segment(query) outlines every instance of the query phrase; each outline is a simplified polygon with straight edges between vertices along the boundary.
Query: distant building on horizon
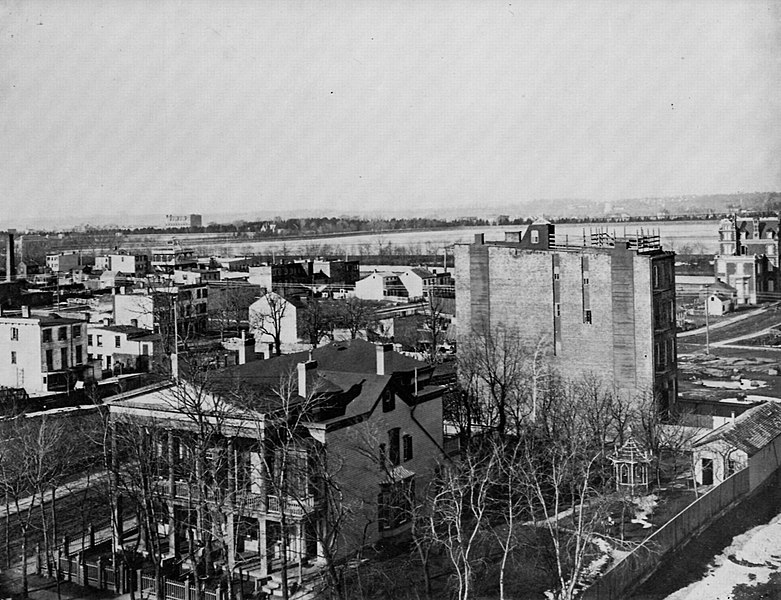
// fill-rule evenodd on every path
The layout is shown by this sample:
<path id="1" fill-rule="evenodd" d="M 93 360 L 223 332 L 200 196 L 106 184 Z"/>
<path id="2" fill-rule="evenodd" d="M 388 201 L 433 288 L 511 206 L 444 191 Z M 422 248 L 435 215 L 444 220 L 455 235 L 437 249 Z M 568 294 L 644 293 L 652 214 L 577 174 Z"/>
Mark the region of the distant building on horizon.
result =
<path id="1" fill-rule="evenodd" d="M 554 224 L 538 220 L 522 232 L 507 232 L 504 242 L 486 242 L 482 234 L 476 235 L 474 243 L 455 245 L 456 318 L 459 349 L 468 345 L 472 337 L 501 328 L 517 334 L 523 343 L 535 348 L 541 343 L 547 348 L 551 364 L 568 379 L 597 374 L 622 393 L 634 397 L 653 393 L 663 411 L 675 404 L 677 393 L 677 373 L 674 253 L 662 250 L 658 236 L 615 237 L 603 231 L 596 231 L 583 245 L 556 244 Z"/>
<path id="2" fill-rule="evenodd" d="M 184 215 L 168 214 L 165 217 L 165 228 L 189 228 L 202 227 L 202 214 L 188 214 Z"/>

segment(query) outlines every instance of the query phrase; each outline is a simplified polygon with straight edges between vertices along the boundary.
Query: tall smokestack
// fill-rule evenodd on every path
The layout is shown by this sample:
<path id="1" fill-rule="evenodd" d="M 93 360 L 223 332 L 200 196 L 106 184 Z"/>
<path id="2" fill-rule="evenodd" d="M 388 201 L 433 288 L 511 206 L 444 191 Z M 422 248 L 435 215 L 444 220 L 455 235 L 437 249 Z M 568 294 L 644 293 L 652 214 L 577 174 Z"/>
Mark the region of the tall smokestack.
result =
<path id="1" fill-rule="evenodd" d="M 9 229 L 7 232 L 7 250 L 6 273 L 6 278 L 9 282 L 13 280 L 16 274 L 14 234 L 17 232 L 13 229 Z"/>

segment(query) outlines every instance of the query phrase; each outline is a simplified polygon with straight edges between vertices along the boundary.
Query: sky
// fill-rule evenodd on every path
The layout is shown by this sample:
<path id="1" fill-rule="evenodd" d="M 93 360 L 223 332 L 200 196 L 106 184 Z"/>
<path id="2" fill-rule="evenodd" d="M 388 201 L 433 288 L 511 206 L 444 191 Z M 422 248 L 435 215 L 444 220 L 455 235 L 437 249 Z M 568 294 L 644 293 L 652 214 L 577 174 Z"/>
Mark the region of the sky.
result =
<path id="1" fill-rule="evenodd" d="M 0 225 L 39 215 L 63 217 L 117 214 L 314 210 L 324 214 L 496 205 L 556 198 L 614 199 L 781 189 L 781 1 L 598 1 L 578 2 L 389 0 L 321 1 L 0 0 Z"/>

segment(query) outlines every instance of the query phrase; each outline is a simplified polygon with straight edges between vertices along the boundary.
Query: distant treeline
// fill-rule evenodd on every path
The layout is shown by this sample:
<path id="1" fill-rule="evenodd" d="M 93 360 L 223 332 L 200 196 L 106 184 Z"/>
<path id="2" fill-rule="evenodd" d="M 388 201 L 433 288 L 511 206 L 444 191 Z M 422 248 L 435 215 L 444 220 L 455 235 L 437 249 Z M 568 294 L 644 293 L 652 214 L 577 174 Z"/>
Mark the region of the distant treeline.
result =
<path id="1" fill-rule="evenodd" d="M 100 234 L 104 235 L 129 234 L 224 234 L 247 239 L 268 239 L 334 235 L 354 233 L 391 232 L 410 230 L 513 225 L 526 225 L 533 221 L 533 217 L 513 217 L 509 215 L 501 215 L 494 218 L 465 217 L 452 219 L 436 218 L 401 218 L 321 217 L 296 218 L 220 223 L 212 222 L 202 227 L 184 228 L 166 228 L 150 226 L 135 228 L 85 226 L 65 235 Z M 724 212 L 697 206 L 677 213 L 664 209 L 653 215 L 613 214 L 609 215 L 601 214 L 589 216 L 551 217 L 552 222 L 561 223 L 674 221 L 681 220 L 717 220 L 736 212 L 747 215 L 777 215 L 781 209 L 781 194 L 769 193 L 763 199 L 747 209 L 737 205 Z M 51 232 L 41 231 L 35 233 L 46 234 Z"/>

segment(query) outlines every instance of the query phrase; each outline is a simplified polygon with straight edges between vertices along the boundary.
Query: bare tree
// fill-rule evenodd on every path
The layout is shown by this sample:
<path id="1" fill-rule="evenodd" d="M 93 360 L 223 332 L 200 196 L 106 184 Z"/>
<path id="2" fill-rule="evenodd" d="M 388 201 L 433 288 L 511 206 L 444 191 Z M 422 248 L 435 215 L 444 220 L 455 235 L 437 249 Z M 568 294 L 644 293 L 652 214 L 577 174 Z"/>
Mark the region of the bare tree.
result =
<path id="1" fill-rule="evenodd" d="M 337 454 L 329 453 L 315 424 L 320 414 L 328 408 L 328 400 L 315 380 L 308 382 L 304 397 L 299 394 L 298 374 L 292 371 L 282 376 L 273 391 L 274 410 L 268 413 L 262 424 L 258 423 L 258 439 L 264 440 L 265 448 L 262 453 L 262 477 L 278 499 L 281 531 L 281 561 L 283 598 L 290 596 L 289 577 L 288 518 L 292 507 L 298 513 L 316 521 L 312 530 L 324 563 L 327 587 L 338 598 L 344 598 L 342 565 L 338 561 L 343 526 L 351 513 L 351 500 L 346 497 L 339 477 L 342 467 L 342 458 Z M 303 556 L 299 555 L 299 577 L 300 581 Z"/>
<path id="2" fill-rule="evenodd" d="M 516 333 L 501 327 L 477 332 L 466 343 L 461 345 L 457 355 L 459 379 L 465 392 L 475 397 L 481 408 L 481 415 L 484 420 L 484 425 L 492 427 L 502 436 L 506 434 L 512 420 L 514 426 L 523 421 L 531 412 L 525 395 L 527 378 L 526 361 L 526 352 L 522 341 Z"/>
<path id="3" fill-rule="evenodd" d="M 260 298 L 261 306 L 261 310 L 250 312 L 250 329 L 271 338 L 274 345 L 274 350 L 277 355 L 281 355 L 281 351 L 283 331 L 283 324 L 286 312 L 290 303 L 282 296 L 273 292 L 267 292 Z"/>
<path id="4" fill-rule="evenodd" d="M 376 311 L 381 306 L 380 302 L 360 298 L 353 296 L 340 302 L 337 306 L 337 312 L 340 323 L 348 329 L 350 333 L 351 339 L 356 339 L 360 331 L 365 330 L 376 322 Z"/>
<path id="5" fill-rule="evenodd" d="M 216 325 L 220 331 L 221 339 L 223 339 L 226 331 L 231 331 L 239 335 L 243 324 L 247 324 L 249 319 L 248 308 L 257 297 L 257 286 L 251 286 L 243 282 L 224 281 L 220 286 L 209 286 L 208 309 L 209 320 L 212 327 Z"/>
<path id="6" fill-rule="evenodd" d="M 489 504 L 496 466 L 496 455 L 492 452 L 474 451 L 465 454 L 459 462 L 442 469 L 430 499 L 431 509 L 429 516 L 429 533 L 444 550 L 456 573 L 456 595 L 459 600 L 468 600 L 472 591 L 476 561 L 485 536 L 484 528 L 489 518 Z"/>
<path id="7" fill-rule="evenodd" d="M 337 319 L 333 302 L 316 296 L 312 293 L 307 297 L 302 299 L 303 306 L 297 311 L 298 321 L 298 329 L 302 338 L 306 340 L 312 347 L 317 347 L 323 339 L 332 336 L 335 323 Z"/>
<path id="8" fill-rule="evenodd" d="M 65 431 L 62 423 L 46 417 L 30 419 L 22 415 L 4 423 L 3 449 L 0 453 L 0 479 L 6 495 L 14 504 L 21 537 L 22 555 L 22 586 L 24 596 L 28 594 L 28 548 L 30 532 L 34 525 L 36 507 L 42 511 L 45 491 L 53 487 L 54 483 L 61 474 L 66 463 L 67 445 Z"/>

